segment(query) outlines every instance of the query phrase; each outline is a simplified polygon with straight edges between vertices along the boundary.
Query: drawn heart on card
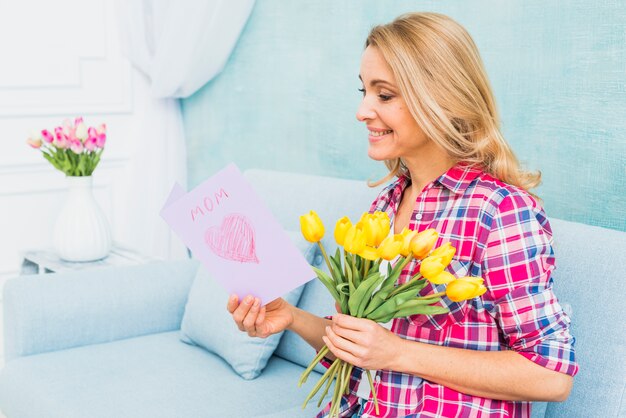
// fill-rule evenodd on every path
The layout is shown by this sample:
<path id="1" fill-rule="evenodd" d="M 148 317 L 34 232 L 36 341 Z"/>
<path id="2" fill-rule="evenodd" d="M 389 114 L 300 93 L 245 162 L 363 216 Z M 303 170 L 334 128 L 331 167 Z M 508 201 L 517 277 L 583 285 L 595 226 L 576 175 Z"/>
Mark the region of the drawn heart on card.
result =
<path id="1" fill-rule="evenodd" d="M 204 235 L 204 241 L 211 251 L 222 258 L 243 263 L 259 263 L 256 253 L 255 244 L 255 232 L 253 226 L 246 217 L 240 214 L 230 214 L 223 219 L 220 226 L 214 226 L 207 229 Z"/>

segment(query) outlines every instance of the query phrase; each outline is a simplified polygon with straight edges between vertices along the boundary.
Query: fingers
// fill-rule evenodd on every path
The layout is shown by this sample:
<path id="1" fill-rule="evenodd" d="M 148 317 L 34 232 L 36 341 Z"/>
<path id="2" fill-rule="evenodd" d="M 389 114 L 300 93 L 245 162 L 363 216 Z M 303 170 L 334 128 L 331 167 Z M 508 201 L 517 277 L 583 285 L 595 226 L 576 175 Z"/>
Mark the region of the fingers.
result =
<path id="1" fill-rule="evenodd" d="M 262 306 L 255 322 L 255 326 L 260 326 L 258 325 L 262 324 L 265 319 L 266 310 L 266 306 Z"/>
<path id="2" fill-rule="evenodd" d="M 375 322 L 367 319 L 353 317 L 352 316 L 339 313 L 333 316 L 333 322 L 342 327 L 345 328 L 357 331 L 367 331 L 373 329 L 371 328 L 377 324 Z"/>
<path id="3" fill-rule="evenodd" d="M 367 335 L 362 332 L 350 329 L 340 326 L 333 321 L 331 328 L 334 334 L 347 340 L 351 341 L 356 344 L 365 345 L 365 341 L 364 337 Z"/>
<path id="4" fill-rule="evenodd" d="M 255 325 L 259 312 L 260 308 L 260 301 L 258 298 L 254 298 L 247 315 L 243 318 L 243 325 L 244 329 L 248 334 L 249 336 L 254 337 L 257 333 Z"/>
<path id="5" fill-rule="evenodd" d="M 361 350 L 358 344 L 344 337 L 337 334 L 334 326 L 326 326 L 326 337 L 331 341 L 333 345 L 339 349 L 349 353 L 357 357 L 359 357 L 361 353 Z"/>
<path id="6" fill-rule="evenodd" d="M 233 314 L 235 310 L 238 306 L 239 305 L 238 301 L 238 297 L 236 294 L 232 294 L 229 299 L 227 303 L 227 309 L 229 313 Z"/>
<path id="7" fill-rule="evenodd" d="M 358 358 L 348 351 L 342 349 L 335 345 L 331 339 L 328 335 L 324 335 L 322 338 L 324 342 L 328 347 L 331 352 L 338 358 L 356 366 L 360 368 L 360 362 Z M 329 327 L 327 327 L 327 333 L 329 332 Z"/>
<path id="8" fill-rule="evenodd" d="M 232 316 L 240 331 L 247 332 L 249 335 L 256 334 L 254 325 L 258 315 L 260 306 L 260 300 L 248 294 L 243 300 L 232 312 Z"/>

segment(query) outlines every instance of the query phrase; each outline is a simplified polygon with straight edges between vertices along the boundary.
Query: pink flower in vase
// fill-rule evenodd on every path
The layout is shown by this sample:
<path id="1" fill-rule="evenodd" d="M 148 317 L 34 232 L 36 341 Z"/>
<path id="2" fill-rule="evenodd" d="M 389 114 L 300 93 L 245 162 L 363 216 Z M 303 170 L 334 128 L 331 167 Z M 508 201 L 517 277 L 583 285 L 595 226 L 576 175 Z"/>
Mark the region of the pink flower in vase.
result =
<path id="1" fill-rule="evenodd" d="M 93 151 L 97 149 L 97 138 L 95 137 L 90 137 L 85 140 L 84 145 L 85 149 L 86 149 L 89 151 Z"/>
<path id="2" fill-rule="evenodd" d="M 82 116 L 78 116 L 80 117 L 76 117 L 74 122 L 74 126 L 77 126 L 81 124 L 82 123 L 84 123 Z"/>
<path id="3" fill-rule="evenodd" d="M 104 148 L 104 147 L 106 140 L 106 134 L 104 133 L 100 133 L 99 135 L 98 133 L 96 144 L 99 148 Z"/>
<path id="4" fill-rule="evenodd" d="M 67 136 L 71 144 L 72 143 L 78 140 L 77 136 L 76 135 L 76 128 L 74 127 L 70 127 L 69 130 L 69 134 L 68 132 Z"/>
<path id="5" fill-rule="evenodd" d="M 84 146 L 83 148 L 83 143 L 79 140 L 77 139 L 69 141 L 71 142 L 70 150 L 71 149 L 74 153 L 79 154 L 80 154 L 83 152 Z"/>
<path id="6" fill-rule="evenodd" d="M 82 142 L 84 142 L 88 137 L 88 130 L 86 126 L 83 122 L 80 122 L 76 127 L 76 137 Z"/>
<path id="7" fill-rule="evenodd" d="M 60 149 L 65 149 L 69 148 L 70 144 L 67 137 L 63 131 L 63 128 L 59 127 L 55 128 L 55 139 L 53 145 Z"/>
<path id="8" fill-rule="evenodd" d="M 41 147 L 43 142 L 42 141 L 41 139 L 35 139 L 29 138 L 26 142 L 32 147 L 36 149 L 40 148 Z"/>
<path id="9" fill-rule="evenodd" d="M 42 138 L 48 143 L 52 143 L 54 139 L 54 136 L 47 130 L 42 130 L 41 133 Z"/>

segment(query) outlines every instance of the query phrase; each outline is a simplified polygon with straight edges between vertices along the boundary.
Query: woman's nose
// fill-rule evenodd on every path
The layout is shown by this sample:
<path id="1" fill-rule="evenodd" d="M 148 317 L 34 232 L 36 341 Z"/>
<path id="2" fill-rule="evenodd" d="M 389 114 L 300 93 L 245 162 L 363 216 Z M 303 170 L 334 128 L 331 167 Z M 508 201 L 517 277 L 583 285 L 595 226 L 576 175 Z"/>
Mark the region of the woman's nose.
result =
<path id="1" fill-rule="evenodd" d="M 357 120 L 361 122 L 368 120 L 374 119 L 376 115 L 375 111 L 373 109 L 369 104 L 367 98 L 363 98 L 357 110 L 356 115 Z"/>

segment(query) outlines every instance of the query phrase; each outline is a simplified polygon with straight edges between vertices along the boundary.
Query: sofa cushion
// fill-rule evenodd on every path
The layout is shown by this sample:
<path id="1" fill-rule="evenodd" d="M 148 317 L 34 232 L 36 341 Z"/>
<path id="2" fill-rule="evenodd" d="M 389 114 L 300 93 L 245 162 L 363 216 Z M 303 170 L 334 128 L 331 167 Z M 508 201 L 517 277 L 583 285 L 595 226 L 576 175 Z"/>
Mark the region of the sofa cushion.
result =
<path id="1" fill-rule="evenodd" d="M 303 368 L 273 356 L 262 375 L 253 381 L 242 380 L 221 358 L 200 348 L 180 342 L 178 332 L 164 333 L 19 358 L 7 363 L 0 375 L 0 404 L 6 417 L 33 418 L 144 418 L 168 418 L 175 417 L 212 418 L 216 417 L 237 418 L 264 415 L 288 417 L 312 417 L 319 408 L 312 401 L 303 412 L 299 407 L 320 376 L 313 374 L 302 388 L 296 386 Z"/>
<path id="2" fill-rule="evenodd" d="M 279 343 L 282 333 L 276 334 L 264 339 L 250 337 L 245 333 L 239 330 L 226 309 L 228 295 L 224 288 L 212 278 L 204 266 L 200 265 L 195 279 L 190 291 L 181 326 L 181 341 L 196 345 L 218 355 L 228 362 L 239 375 L 245 379 L 254 379 L 261 373 Z M 313 244 L 306 242 L 299 232 L 289 232 L 292 241 L 296 244 L 309 263 L 313 259 L 315 251 Z M 300 286 L 284 296 L 285 300 L 293 305 L 297 304 L 304 286 Z M 311 272 L 312 278 L 315 273 Z"/>

